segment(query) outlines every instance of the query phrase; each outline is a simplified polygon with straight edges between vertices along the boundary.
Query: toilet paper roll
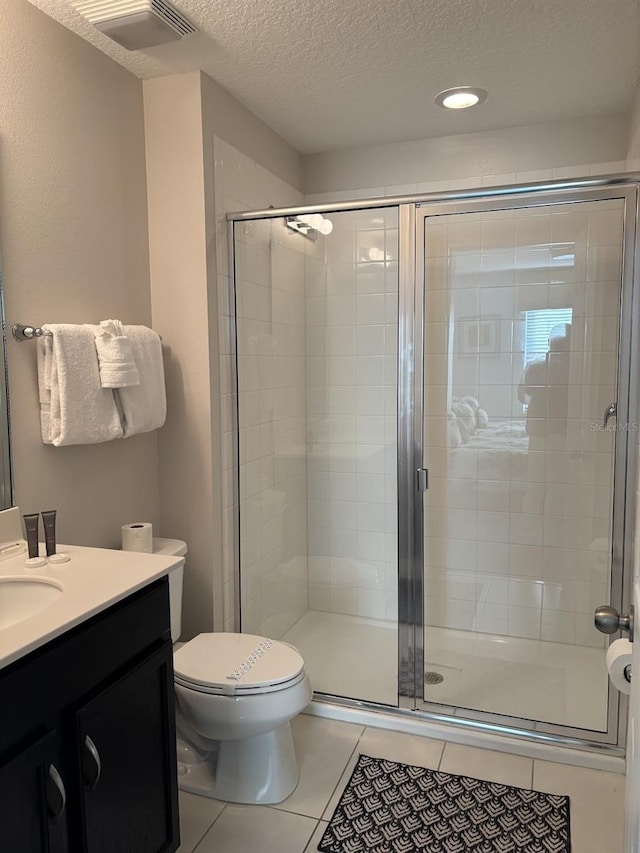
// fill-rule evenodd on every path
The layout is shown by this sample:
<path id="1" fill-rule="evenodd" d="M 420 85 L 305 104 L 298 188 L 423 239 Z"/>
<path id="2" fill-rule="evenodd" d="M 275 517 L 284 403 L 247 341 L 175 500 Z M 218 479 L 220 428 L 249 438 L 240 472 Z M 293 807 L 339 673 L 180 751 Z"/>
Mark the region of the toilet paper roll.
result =
<path id="1" fill-rule="evenodd" d="M 606 663 L 609 676 L 614 686 L 622 693 L 629 694 L 631 690 L 631 682 L 630 684 L 631 673 L 632 653 L 633 647 L 628 639 L 617 639 L 609 646 L 606 656 Z"/>
<path id="2" fill-rule="evenodd" d="M 153 553 L 153 533 L 152 524 L 147 522 L 133 522 L 122 526 L 121 530 L 122 534 L 122 550 L 127 551 L 149 553 Z"/>

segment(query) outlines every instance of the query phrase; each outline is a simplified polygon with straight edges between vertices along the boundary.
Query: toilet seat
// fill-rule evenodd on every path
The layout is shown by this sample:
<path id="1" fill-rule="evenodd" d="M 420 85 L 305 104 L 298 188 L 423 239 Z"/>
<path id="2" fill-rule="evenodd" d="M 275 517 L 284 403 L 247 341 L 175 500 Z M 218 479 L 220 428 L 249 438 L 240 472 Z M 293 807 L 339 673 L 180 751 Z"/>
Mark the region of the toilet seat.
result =
<path id="1" fill-rule="evenodd" d="M 174 679 L 176 684 L 199 693 L 218 695 L 253 695 L 283 690 L 296 684 L 305 677 L 304 662 L 298 651 L 285 643 L 250 634 L 228 633 L 208 633 L 199 635 L 176 651 L 174 655 Z"/>
<path id="2" fill-rule="evenodd" d="M 237 697 L 262 695 L 281 691 L 296 685 L 306 677 L 306 672 L 301 672 L 298 676 L 286 682 L 258 688 L 251 688 L 237 687 L 233 690 L 227 689 L 223 686 L 208 687 L 194 682 L 191 682 L 178 676 L 174 677 L 175 684 L 186 689 L 197 693 L 222 696 L 233 696 Z"/>

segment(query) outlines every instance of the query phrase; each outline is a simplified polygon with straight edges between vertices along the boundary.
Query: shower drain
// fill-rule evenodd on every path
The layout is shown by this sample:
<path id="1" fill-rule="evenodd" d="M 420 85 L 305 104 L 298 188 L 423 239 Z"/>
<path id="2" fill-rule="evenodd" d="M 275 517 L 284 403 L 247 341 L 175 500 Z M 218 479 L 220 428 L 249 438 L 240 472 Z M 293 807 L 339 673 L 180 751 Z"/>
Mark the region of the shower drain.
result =
<path id="1" fill-rule="evenodd" d="M 433 685 L 441 683 L 444 681 L 444 676 L 437 672 L 433 671 L 425 671 L 425 684 L 429 685 Z"/>

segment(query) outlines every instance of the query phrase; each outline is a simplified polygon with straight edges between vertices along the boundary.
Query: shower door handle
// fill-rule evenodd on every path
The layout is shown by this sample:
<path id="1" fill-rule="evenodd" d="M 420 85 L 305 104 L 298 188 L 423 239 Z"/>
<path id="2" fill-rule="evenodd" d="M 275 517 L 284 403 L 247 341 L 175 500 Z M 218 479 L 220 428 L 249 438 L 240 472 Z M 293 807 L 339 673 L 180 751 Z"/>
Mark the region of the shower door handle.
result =
<path id="1" fill-rule="evenodd" d="M 611 417 L 615 417 L 617 414 L 617 402 L 612 402 L 605 410 L 603 418 L 603 427 L 606 428 Z"/>

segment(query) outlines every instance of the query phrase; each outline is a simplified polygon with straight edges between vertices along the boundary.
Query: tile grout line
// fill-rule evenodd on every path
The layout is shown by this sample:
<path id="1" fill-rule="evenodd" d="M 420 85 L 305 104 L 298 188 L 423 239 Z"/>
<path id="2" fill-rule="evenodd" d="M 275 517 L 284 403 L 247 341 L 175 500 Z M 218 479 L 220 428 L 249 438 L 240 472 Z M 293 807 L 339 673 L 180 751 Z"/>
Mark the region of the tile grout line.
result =
<path id="1" fill-rule="evenodd" d="M 331 801 L 350 762 L 359 745 L 362 738 L 367 728 L 366 726 L 363 726 L 362 730 L 348 757 L 346 762 L 340 774 L 338 779 L 331 792 L 322 811 L 320 820 L 322 820 L 328 806 Z"/>
<path id="2" fill-rule="evenodd" d="M 331 791 L 322 810 L 322 815 L 319 817 L 278 807 L 282 804 L 274 804 L 268 807 L 287 814 L 295 814 L 295 815 L 320 822 L 324 820 L 323 815 L 332 798 L 357 747 L 367 727 L 363 727 L 362 731 L 357 740 L 353 748 L 349 754 L 345 764 L 340 772 L 338 779 Z"/>
<path id="3" fill-rule="evenodd" d="M 228 804 L 225 802 L 222 808 L 207 828 L 194 847 L 192 848 L 191 853 L 197 853 L 197 849 L 200 845 L 215 823 L 223 812 L 225 811 Z"/>
<path id="4" fill-rule="evenodd" d="M 302 853 L 308 849 L 310 844 L 317 829 L 322 819 L 318 819 L 309 837 L 306 842 L 304 847 Z"/>
<path id="5" fill-rule="evenodd" d="M 302 817 L 309 820 L 322 820 L 322 818 L 319 818 L 314 815 L 307 814 L 302 812 L 293 811 L 289 809 L 280 808 L 281 803 L 273 804 L 261 806 L 260 807 L 278 811 L 283 814 L 287 814 Z"/>

